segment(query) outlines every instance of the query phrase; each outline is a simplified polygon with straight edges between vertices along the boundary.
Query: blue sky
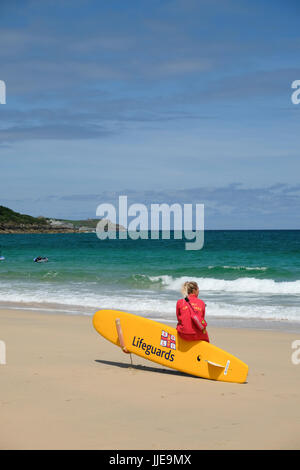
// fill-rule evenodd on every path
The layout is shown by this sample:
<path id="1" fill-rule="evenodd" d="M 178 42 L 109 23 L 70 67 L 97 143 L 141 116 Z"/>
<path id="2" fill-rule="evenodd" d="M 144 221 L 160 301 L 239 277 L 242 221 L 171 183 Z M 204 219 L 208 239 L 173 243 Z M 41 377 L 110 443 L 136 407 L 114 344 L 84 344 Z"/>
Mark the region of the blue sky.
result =
<path id="1" fill-rule="evenodd" d="M 198 202 L 206 205 L 206 227 L 214 228 L 300 228 L 300 168 L 299 157 L 300 107 L 291 103 L 291 83 L 300 77 L 299 1 L 241 0 L 159 0 L 96 1 L 84 0 L 2 1 L 0 5 L 0 79 L 7 83 L 7 105 L 0 105 L 0 155 L 1 169 L 0 204 L 34 215 L 77 218 L 94 216 L 98 204 L 112 200 L 118 194 L 130 194 L 134 202 Z"/>

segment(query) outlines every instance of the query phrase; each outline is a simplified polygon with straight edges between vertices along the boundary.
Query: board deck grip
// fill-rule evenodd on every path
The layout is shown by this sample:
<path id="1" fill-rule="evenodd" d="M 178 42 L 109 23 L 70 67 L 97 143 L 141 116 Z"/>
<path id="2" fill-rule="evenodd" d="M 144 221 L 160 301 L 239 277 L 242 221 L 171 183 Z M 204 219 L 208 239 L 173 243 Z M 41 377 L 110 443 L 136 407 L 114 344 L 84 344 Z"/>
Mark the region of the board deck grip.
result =
<path id="1" fill-rule="evenodd" d="M 125 344 L 122 330 L 120 320 L 118 317 L 115 321 L 116 325 L 117 332 L 120 345 L 120 346 L 125 353 L 129 353 L 129 352 L 126 347 Z"/>

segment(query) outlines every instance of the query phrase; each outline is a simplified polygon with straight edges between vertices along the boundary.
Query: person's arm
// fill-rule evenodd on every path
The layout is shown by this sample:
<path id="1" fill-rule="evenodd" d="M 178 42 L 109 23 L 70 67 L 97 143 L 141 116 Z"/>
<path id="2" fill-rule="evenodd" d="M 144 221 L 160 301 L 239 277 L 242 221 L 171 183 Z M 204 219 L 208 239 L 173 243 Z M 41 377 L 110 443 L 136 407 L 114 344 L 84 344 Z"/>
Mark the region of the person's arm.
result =
<path id="1" fill-rule="evenodd" d="M 190 302 L 188 302 L 190 308 L 191 316 L 193 322 L 197 329 L 198 329 L 202 332 L 206 332 L 205 331 L 207 324 L 204 318 L 205 314 L 205 305 L 203 302 L 204 307 L 196 311 L 194 309 Z"/>
<path id="2" fill-rule="evenodd" d="M 179 301 L 178 299 L 176 306 L 176 316 L 178 321 L 179 321 L 180 313 L 180 308 Z"/>
<path id="3" fill-rule="evenodd" d="M 202 332 L 205 328 L 205 326 L 196 314 L 193 313 L 191 317 L 193 322 L 198 329 Z"/>
<path id="4" fill-rule="evenodd" d="M 205 319 L 206 304 L 207 303 L 203 302 L 203 309 L 201 309 L 201 322 L 204 327 L 204 329 L 206 328 L 207 324 L 206 320 Z"/>

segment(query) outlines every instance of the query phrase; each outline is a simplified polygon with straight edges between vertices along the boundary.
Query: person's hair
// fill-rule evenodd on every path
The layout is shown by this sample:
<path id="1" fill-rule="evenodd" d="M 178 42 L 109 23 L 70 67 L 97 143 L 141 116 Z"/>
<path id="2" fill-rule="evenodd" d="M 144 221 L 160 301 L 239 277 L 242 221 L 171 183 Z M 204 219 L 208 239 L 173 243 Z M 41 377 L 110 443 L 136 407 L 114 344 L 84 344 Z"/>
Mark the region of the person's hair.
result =
<path id="1" fill-rule="evenodd" d="M 191 294 L 195 291 L 197 291 L 199 288 L 197 283 L 192 281 L 187 281 L 182 285 L 182 289 L 181 290 L 184 298 Z"/>

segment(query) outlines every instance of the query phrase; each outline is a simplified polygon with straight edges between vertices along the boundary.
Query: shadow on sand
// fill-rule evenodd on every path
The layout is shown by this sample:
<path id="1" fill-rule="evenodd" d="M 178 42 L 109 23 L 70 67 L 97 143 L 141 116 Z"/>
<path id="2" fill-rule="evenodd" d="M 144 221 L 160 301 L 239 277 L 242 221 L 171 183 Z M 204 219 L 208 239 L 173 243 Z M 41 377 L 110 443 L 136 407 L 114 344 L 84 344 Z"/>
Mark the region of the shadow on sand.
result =
<path id="1" fill-rule="evenodd" d="M 131 369 L 144 371 L 171 375 L 187 377 L 192 378 L 199 379 L 199 377 L 194 376 L 178 371 L 170 369 L 166 369 L 157 367 L 152 367 L 140 365 L 132 365 L 129 363 L 116 362 L 96 359 L 95 362 L 103 364 L 122 368 L 127 369 Z"/>

